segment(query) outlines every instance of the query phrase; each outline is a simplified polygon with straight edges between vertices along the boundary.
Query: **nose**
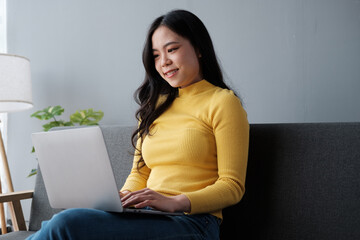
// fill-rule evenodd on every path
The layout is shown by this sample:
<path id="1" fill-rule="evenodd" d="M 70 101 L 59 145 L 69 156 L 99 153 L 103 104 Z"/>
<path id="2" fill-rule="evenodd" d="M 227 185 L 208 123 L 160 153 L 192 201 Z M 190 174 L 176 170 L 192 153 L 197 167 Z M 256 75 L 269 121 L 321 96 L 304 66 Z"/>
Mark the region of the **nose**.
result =
<path id="1" fill-rule="evenodd" d="M 161 66 L 164 67 L 165 67 L 171 64 L 172 63 L 171 59 L 168 58 L 167 54 L 164 54 L 161 58 Z"/>

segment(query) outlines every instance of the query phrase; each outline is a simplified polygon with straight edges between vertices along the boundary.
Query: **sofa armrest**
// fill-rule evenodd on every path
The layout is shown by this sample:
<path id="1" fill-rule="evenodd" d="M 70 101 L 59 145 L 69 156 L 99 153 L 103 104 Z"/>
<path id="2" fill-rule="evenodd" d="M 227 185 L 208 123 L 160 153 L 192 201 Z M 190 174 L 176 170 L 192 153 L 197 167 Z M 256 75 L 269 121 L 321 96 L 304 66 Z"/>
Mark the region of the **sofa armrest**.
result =
<path id="1" fill-rule="evenodd" d="M 7 202 L 10 206 L 10 209 L 13 213 L 14 218 L 15 216 L 15 221 L 13 221 L 15 231 L 22 230 L 26 230 L 26 226 L 24 217 L 22 209 L 20 202 L 20 200 L 29 199 L 33 197 L 34 190 L 29 190 L 31 191 L 23 191 L 0 194 L 0 204 Z"/>
<path id="2" fill-rule="evenodd" d="M 25 191 L 13 192 L 0 194 L 0 203 L 11 202 L 20 200 L 29 199 L 33 197 L 33 195 L 34 191 L 32 190 L 27 190 L 29 191 Z"/>

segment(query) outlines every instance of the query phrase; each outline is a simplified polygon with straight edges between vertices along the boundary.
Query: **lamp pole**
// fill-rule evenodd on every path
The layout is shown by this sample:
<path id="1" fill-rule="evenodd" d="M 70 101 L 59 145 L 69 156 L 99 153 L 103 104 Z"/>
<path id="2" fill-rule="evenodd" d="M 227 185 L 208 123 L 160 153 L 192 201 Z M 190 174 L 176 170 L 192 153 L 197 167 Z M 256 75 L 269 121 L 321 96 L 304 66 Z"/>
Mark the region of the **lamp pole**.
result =
<path id="1" fill-rule="evenodd" d="M 3 234 L 7 233 L 7 227 L 6 223 L 5 214 L 4 204 L 2 203 L 0 203 L 0 215 L 1 229 L 1 233 Z M 1 154 L 1 158 L 2 160 L 5 154 L 3 148 L 4 150 L 4 145 L 2 137 L 1 128 L 0 129 L 0 144 Z M 2 188 L 1 177 L 0 180 L 0 195 L 2 192 Z M 1 124 L 1 119 L 0 122 Z"/>

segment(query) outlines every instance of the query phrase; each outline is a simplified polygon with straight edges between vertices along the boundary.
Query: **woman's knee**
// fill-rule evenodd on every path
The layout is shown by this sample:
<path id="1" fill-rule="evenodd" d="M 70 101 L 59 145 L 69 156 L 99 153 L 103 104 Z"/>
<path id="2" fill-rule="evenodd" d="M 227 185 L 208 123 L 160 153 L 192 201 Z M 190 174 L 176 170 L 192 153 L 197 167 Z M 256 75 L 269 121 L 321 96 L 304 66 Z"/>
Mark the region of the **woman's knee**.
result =
<path id="1" fill-rule="evenodd" d="M 65 210 L 53 216 L 51 220 L 45 223 L 42 230 L 44 230 L 50 237 L 51 235 L 53 239 L 71 239 L 71 236 L 76 235 L 76 233 L 79 229 L 86 219 L 86 211 L 83 210 L 85 209 L 68 209 L 70 210 Z"/>
<path id="2" fill-rule="evenodd" d="M 59 213 L 54 215 L 50 221 L 53 225 L 64 226 L 76 224 L 76 221 L 77 223 L 79 217 L 81 217 L 81 214 L 78 212 L 81 212 L 81 210 L 75 209 L 67 209 L 69 210 L 65 210 Z"/>

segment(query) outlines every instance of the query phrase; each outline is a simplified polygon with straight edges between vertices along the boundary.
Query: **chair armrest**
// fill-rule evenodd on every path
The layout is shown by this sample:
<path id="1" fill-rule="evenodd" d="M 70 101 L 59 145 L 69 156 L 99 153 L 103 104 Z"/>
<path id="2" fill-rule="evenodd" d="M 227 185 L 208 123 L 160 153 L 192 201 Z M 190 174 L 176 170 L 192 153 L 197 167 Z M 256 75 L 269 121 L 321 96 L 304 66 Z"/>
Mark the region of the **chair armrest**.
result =
<path id="1" fill-rule="evenodd" d="M 0 194 L 0 203 L 9 202 L 17 201 L 27 199 L 33 198 L 33 195 L 34 191 L 32 190 L 27 190 L 29 191 L 25 191 L 13 192 Z"/>
<path id="2" fill-rule="evenodd" d="M 13 222 L 15 231 L 17 231 L 21 230 L 25 231 L 27 230 L 23 213 L 20 201 L 21 200 L 33 198 L 33 193 L 34 193 L 33 189 L 28 191 L 23 191 L 0 194 L 0 204 L 7 202 L 9 202 L 8 203 L 10 207 L 10 211 L 12 211 L 13 217 L 14 215 Z"/>

